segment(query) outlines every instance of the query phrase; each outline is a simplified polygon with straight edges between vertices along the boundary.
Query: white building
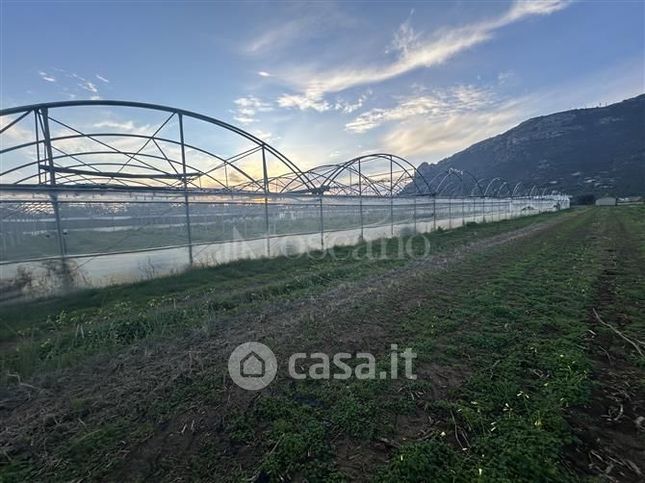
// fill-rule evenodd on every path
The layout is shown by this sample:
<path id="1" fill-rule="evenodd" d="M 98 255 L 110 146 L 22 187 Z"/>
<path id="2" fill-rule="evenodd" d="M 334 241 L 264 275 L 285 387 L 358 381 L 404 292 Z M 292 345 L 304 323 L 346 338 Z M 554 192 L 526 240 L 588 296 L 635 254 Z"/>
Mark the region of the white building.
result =
<path id="1" fill-rule="evenodd" d="M 597 206 L 616 206 L 617 202 L 617 201 L 616 197 L 606 196 L 596 199 L 595 204 Z"/>

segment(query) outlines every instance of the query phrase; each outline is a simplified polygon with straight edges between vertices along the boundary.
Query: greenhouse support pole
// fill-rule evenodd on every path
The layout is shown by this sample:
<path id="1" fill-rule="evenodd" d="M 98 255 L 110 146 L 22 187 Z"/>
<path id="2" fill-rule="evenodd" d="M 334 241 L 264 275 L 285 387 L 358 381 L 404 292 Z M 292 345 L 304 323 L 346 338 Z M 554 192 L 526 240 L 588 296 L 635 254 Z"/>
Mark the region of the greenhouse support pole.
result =
<path id="1" fill-rule="evenodd" d="M 359 202 L 360 224 L 360 242 L 364 241 L 364 224 L 363 215 L 362 192 L 362 182 L 361 165 L 361 161 L 359 158 L 358 164 L 359 186 Z"/>
<path id="2" fill-rule="evenodd" d="M 36 143 L 36 151 L 38 170 L 38 184 L 40 185 L 44 184 L 42 177 L 42 170 L 40 162 L 41 162 L 40 147 L 39 131 L 40 133 L 39 125 L 39 114 L 37 110 L 34 110 L 35 131 Z"/>
<path id="3" fill-rule="evenodd" d="M 482 222 L 485 223 L 486 221 L 486 199 L 484 195 L 482 198 Z"/>
<path id="4" fill-rule="evenodd" d="M 465 197 L 463 197 L 462 200 L 461 208 L 462 214 L 462 226 L 464 226 L 466 225 L 465 216 Z"/>
<path id="5" fill-rule="evenodd" d="M 413 218 L 414 230 L 414 234 L 418 233 L 417 232 L 417 205 L 416 207 L 417 202 L 416 201 L 417 197 L 415 195 L 413 198 Z"/>
<path id="6" fill-rule="evenodd" d="M 268 179 L 268 172 L 266 160 L 265 146 L 266 145 L 262 144 L 262 152 L 263 174 L 264 203 L 265 220 L 266 240 L 266 253 L 269 258 L 271 256 L 270 245 L 270 229 L 269 220 L 268 197 L 269 188 Z"/>
<path id="7" fill-rule="evenodd" d="M 48 107 L 43 107 L 40 112 L 41 116 L 41 125 L 43 133 L 43 140 L 45 147 L 45 155 L 47 156 L 49 175 L 49 182 L 52 188 L 49 194 L 53 209 L 56 225 L 57 237 L 61 259 L 61 272 L 63 276 L 63 288 L 68 289 L 71 285 L 71 276 L 68 270 L 66 259 L 67 253 L 61 222 L 58 196 L 55 190 L 56 186 L 56 179 L 49 124 Z"/>
<path id="8" fill-rule="evenodd" d="M 393 159 L 390 154 L 390 188 L 389 192 L 390 196 L 390 214 L 391 236 L 395 235 L 394 234 L 394 221 L 393 198 Z"/>
<path id="9" fill-rule="evenodd" d="M 324 250 L 324 227 L 323 206 L 323 196 L 321 192 L 319 199 L 319 206 L 320 228 L 320 238 L 321 250 Z"/>
<path id="10" fill-rule="evenodd" d="M 49 181 L 51 186 L 55 188 L 56 186 L 56 181 L 55 170 L 53 160 L 53 155 L 49 125 L 48 108 L 44 107 L 41 111 L 41 117 L 46 156 L 47 156 L 49 172 Z M 52 204 L 54 212 L 56 224 L 57 236 L 59 247 L 59 251 L 64 264 L 65 263 L 66 253 L 66 248 L 62 230 L 58 198 L 57 194 L 53 189 L 49 194 Z"/>
<path id="11" fill-rule="evenodd" d="M 181 150 L 182 161 L 184 197 L 185 205 L 185 211 L 188 245 L 189 263 L 192 267 L 194 261 L 193 258 L 193 250 L 192 237 L 190 213 L 189 199 L 188 192 L 187 173 L 185 151 L 183 123 L 183 114 L 178 113 Z"/>
<path id="12" fill-rule="evenodd" d="M 437 219 L 436 214 L 436 194 L 434 194 L 433 197 L 433 231 L 436 231 L 437 227 L 436 222 Z"/>

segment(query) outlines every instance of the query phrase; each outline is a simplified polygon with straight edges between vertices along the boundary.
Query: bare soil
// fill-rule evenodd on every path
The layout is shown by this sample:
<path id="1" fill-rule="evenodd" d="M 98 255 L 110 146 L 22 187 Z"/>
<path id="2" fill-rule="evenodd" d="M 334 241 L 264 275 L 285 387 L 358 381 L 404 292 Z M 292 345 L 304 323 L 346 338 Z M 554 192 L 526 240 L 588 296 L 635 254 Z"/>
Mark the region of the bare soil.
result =
<path id="1" fill-rule="evenodd" d="M 603 240 L 606 245 L 602 262 L 604 267 L 596 283 L 594 307 L 589 310 L 589 333 L 587 339 L 588 349 L 593 360 L 592 379 L 594 383 L 589 403 L 571 412 L 570 419 L 578 444 L 570 446 L 567 457 L 569 464 L 579 473 L 614 482 L 642 482 L 645 478 L 645 395 L 643 391 L 645 376 L 643 365 L 637 365 L 634 349 L 616 334 L 598 321 L 596 314 L 622 332 L 634 322 L 623 312 L 617 296 L 620 275 L 631 272 L 636 276 L 626 283 L 643 283 L 633 266 L 635 258 L 640 262 L 637 266 L 644 267 L 637 240 L 633 239 L 622 223 L 615 223 L 610 227 L 616 234 Z M 640 304 L 641 313 L 645 319 L 645 308 Z M 639 304 L 635 299 L 628 303 Z"/>

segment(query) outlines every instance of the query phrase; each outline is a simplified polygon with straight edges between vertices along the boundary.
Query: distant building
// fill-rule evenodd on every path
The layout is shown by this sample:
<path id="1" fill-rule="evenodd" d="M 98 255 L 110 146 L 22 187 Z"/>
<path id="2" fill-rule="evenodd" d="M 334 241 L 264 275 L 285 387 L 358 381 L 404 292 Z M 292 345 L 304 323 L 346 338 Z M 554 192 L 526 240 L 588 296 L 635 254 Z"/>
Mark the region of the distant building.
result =
<path id="1" fill-rule="evenodd" d="M 629 197 L 619 198 L 617 201 L 618 204 L 635 204 L 642 203 L 645 201 L 643 196 L 631 196 Z"/>
<path id="2" fill-rule="evenodd" d="M 617 202 L 617 197 L 605 196 L 600 198 L 596 199 L 595 204 L 597 206 L 616 206 Z"/>

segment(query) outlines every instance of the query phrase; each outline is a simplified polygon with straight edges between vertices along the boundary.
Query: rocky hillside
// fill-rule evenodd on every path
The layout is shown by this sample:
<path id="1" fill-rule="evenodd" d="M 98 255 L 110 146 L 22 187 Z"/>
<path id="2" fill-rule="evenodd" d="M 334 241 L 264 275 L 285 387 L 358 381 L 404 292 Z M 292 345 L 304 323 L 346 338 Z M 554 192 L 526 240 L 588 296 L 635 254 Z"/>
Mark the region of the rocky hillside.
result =
<path id="1" fill-rule="evenodd" d="M 530 185 L 551 186 L 561 192 L 573 195 L 589 193 L 599 195 L 610 193 L 618 196 L 645 195 L 645 94 L 605 107 L 572 110 L 530 119 L 504 133 L 476 144 L 433 165 L 423 164 L 418 168 L 427 178 L 450 168 L 464 169 L 481 178 L 502 177 L 514 183 L 521 181 Z"/>

